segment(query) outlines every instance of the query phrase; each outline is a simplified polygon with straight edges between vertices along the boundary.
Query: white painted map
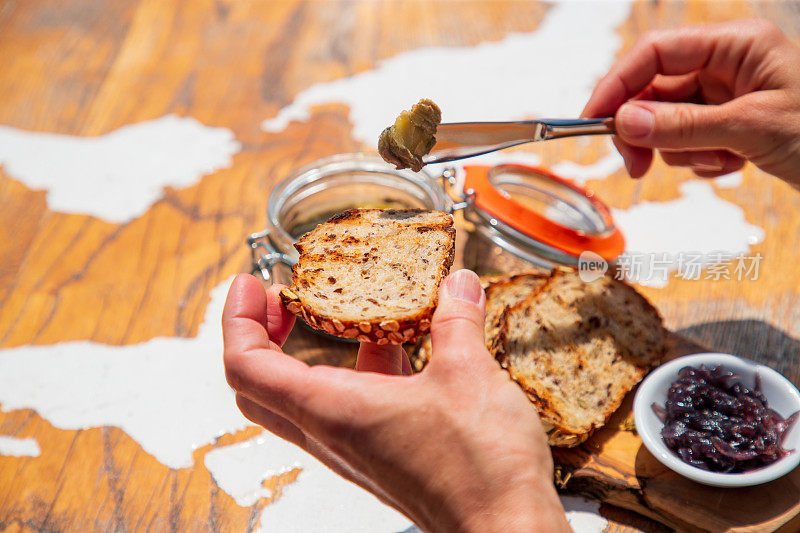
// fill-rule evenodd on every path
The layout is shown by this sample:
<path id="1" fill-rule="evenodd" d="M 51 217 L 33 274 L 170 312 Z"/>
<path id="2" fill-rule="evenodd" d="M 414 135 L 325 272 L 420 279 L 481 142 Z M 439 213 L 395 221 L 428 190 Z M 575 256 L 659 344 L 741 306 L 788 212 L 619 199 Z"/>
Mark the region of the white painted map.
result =
<path id="1" fill-rule="evenodd" d="M 656 258 L 641 261 L 643 267 L 628 278 L 641 284 L 658 288 L 666 287 L 670 277 L 680 266 L 681 261 L 694 257 L 700 268 L 706 268 L 723 260 L 728 255 L 733 258 L 747 254 L 753 246 L 763 241 L 765 234 L 763 229 L 746 221 L 742 208 L 719 197 L 709 180 L 692 180 L 680 184 L 681 198 L 664 202 L 640 202 L 625 210 L 613 209 L 613 216 L 626 239 L 626 256 L 632 257 Z M 621 262 L 626 264 L 626 259 L 622 258 Z M 722 182 L 724 188 L 728 182 Z"/>
<path id="2" fill-rule="evenodd" d="M 4 435 L 0 435 L 0 455 L 23 457 L 37 457 L 42 453 L 37 441 L 32 438 L 21 438 L 13 436 Z"/>
<path id="3" fill-rule="evenodd" d="M 124 126 L 107 134 L 94 137 L 85 137 L 28 131 L 0 125 L 0 162 L 6 174 L 33 189 L 46 189 L 49 208 L 54 211 L 90 215 L 112 222 L 125 222 L 141 215 L 162 195 L 164 186 L 185 187 L 195 184 L 202 176 L 232 165 L 232 156 L 242 148 L 230 129 L 206 126 L 193 118 L 168 115 L 161 118 Z"/>
<path id="4" fill-rule="evenodd" d="M 629 1 L 604 1 L 580 2 L 569 1 L 552 4 L 536 31 L 510 34 L 501 40 L 467 47 L 429 47 L 412 50 L 381 61 L 375 68 L 356 75 L 314 85 L 299 93 L 290 104 L 262 123 L 263 130 L 274 132 L 282 131 L 290 121 L 307 121 L 314 106 L 334 102 L 347 103 L 354 138 L 374 147 L 382 129 L 393 121 L 398 110 L 407 108 L 421 98 L 431 98 L 442 110 L 444 122 L 487 120 L 511 120 L 547 116 L 551 118 L 578 117 L 598 79 L 608 71 L 621 44 L 617 29 L 628 17 L 630 9 Z"/>
<path id="5" fill-rule="evenodd" d="M 192 452 L 198 447 L 214 442 L 214 438 L 252 426 L 235 407 L 234 395 L 225 380 L 222 358 L 221 315 L 230 279 L 214 289 L 197 336 L 192 338 L 155 338 L 142 343 L 118 346 L 86 341 L 74 341 L 38 346 L 29 345 L 0 351 L 0 403 L 4 411 L 31 408 L 57 428 L 71 430 L 92 427 L 115 426 L 120 428 L 160 462 L 171 468 L 192 467 Z"/>

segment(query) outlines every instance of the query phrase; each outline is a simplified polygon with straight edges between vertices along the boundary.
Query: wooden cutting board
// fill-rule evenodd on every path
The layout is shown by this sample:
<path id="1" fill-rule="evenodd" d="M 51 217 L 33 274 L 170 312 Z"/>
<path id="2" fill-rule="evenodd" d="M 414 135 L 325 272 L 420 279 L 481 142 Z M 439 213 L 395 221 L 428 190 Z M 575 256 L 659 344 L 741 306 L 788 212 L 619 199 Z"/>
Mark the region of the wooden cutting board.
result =
<path id="1" fill-rule="evenodd" d="M 600 430 L 582 445 L 575 448 L 553 448 L 553 455 L 556 466 L 556 482 L 561 490 L 578 493 L 609 504 L 632 510 L 681 531 L 746 532 L 775 531 L 800 532 L 800 468 L 771 483 L 753 487 L 727 489 L 702 485 L 682 477 L 663 466 L 643 445 L 634 428 L 632 411 L 633 393 L 631 393 L 606 427 Z M 673 334 L 669 340 L 668 359 L 708 350 Z"/>

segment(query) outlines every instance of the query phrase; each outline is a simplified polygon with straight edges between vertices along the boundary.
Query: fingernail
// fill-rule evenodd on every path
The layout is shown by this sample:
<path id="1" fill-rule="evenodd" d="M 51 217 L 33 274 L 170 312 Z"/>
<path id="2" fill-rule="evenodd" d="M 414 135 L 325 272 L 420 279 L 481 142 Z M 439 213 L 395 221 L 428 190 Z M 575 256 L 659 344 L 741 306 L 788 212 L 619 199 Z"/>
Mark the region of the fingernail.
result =
<path id="1" fill-rule="evenodd" d="M 616 122 L 618 130 L 625 136 L 632 138 L 641 138 L 650 135 L 653 131 L 655 119 L 654 114 L 650 110 L 635 104 L 626 104 L 619 110 Z"/>
<path id="2" fill-rule="evenodd" d="M 480 301 L 482 291 L 478 276 L 470 270 L 462 269 L 449 276 L 446 282 L 446 286 L 447 294 L 452 298 L 467 301 L 476 304 Z"/>
<path id="3" fill-rule="evenodd" d="M 722 169 L 724 165 L 722 159 L 714 152 L 695 152 L 690 157 L 690 165 L 693 169 L 703 171 L 718 171 Z"/>

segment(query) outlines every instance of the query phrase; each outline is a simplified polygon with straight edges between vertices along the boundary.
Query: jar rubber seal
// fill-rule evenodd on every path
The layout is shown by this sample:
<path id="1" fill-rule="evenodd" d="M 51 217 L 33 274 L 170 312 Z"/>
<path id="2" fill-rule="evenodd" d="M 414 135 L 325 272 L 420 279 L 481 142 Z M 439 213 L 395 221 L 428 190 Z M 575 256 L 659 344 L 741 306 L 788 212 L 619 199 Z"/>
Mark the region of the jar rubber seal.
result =
<path id="1" fill-rule="evenodd" d="M 615 225 L 609 208 L 591 192 L 543 168 L 516 164 L 491 166 L 464 166 L 465 174 L 464 191 L 474 194 L 474 208 L 484 212 L 529 238 L 576 257 L 586 251 L 593 252 L 609 262 L 624 252 L 625 242 L 623 235 Z M 556 212 L 556 216 L 529 207 L 519 199 L 529 196 L 538 198 L 537 202 Z M 558 208 L 566 212 L 569 216 L 560 216 Z"/>

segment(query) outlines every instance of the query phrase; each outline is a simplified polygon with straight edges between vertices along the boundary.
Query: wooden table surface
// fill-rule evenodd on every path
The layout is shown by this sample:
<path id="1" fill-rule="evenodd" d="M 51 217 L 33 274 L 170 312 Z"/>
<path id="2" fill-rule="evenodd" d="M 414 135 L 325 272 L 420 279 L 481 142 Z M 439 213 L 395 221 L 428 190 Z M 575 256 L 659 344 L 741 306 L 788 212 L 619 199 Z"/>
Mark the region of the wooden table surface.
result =
<path id="1" fill-rule="evenodd" d="M 132 344 L 158 337 L 195 337 L 212 289 L 236 272 L 249 271 L 250 259 L 243 238 L 264 226 L 266 199 L 273 184 L 294 168 L 325 155 L 368 149 L 352 137 L 346 107 L 336 103 L 315 108 L 307 121 L 293 122 L 280 133 L 263 132 L 258 126 L 310 85 L 366 71 L 397 53 L 427 46 L 464 46 L 501 39 L 510 32 L 534 31 L 549 7 L 535 2 L 280 1 L 44 0 L 6 0 L 0 3 L 0 125 L 33 131 L 88 136 L 102 135 L 122 126 L 173 113 L 232 130 L 242 146 L 229 167 L 206 175 L 190 186 L 167 187 L 142 215 L 120 224 L 85 214 L 69 214 L 50 208 L 46 191 L 28 187 L 0 165 L 0 349 L 84 339 L 112 345 Z M 128 434 L 114 427 L 70 430 L 58 429 L 31 409 L 7 410 L 0 404 L 0 435 L 36 438 L 43 451 L 39 457 L 0 456 L 0 531 L 67 531 L 153 529 L 232 531 L 251 530 L 266 499 L 244 508 L 220 490 L 202 460 L 211 447 L 243 441 L 258 433 L 255 427 L 231 434 L 195 451 L 193 468 L 170 469 L 145 452 Z M 757 282 L 672 280 L 665 289 L 642 289 L 661 311 L 670 328 L 711 348 L 748 355 L 773 366 L 800 384 L 800 315 L 795 304 L 800 293 L 797 240 L 800 223 L 800 194 L 748 166 L 740 187 L 715 191 L 722 198 L 743 207 L 747 221 L 765 229 L 765 240 L 752 249 L 764 256 Z M 647 29 L 758 16 L 774 21 L 794 39 L 800 38 L 800 6 L 795 2 L 637 2 L 619 31 L 626 49 Z M 646 179 L 633 183 L 619 169 L 609 179 L 588 183 L 613 207 L 625 208 L 642 201 L 668 201 L 679 196 L 678 185 L 692 176 L 658 162 Z M 536 149 L 546 165 L 566 159 L 588 164 L 605 145 L 558 141 Z M 617 509 L 606 509 L 614 531 L 660 531 L 656 524 Z M 294 334 L 287 349 L 308 360 L 330 360 L 324 350 L 312 349 L 302 334 Z M 268 481 L 273 486 L 292 483 L 295 472 Z"/>

